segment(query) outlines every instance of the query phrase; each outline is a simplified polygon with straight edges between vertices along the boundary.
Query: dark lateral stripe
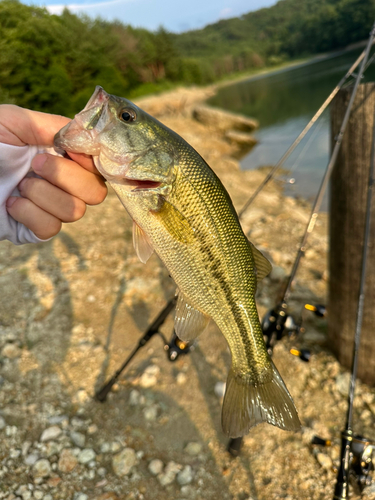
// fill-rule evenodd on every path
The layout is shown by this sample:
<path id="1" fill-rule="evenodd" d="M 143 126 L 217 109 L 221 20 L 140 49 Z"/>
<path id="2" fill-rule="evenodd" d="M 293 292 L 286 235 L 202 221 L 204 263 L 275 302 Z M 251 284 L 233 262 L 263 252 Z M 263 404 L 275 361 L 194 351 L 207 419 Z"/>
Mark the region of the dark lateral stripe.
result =
<path id="1" fill-rule="evenodd" d="M 220 269 L 222 265 L 219 259 L 215 257 L 210 247 L 204 246 L 204 236 L 200 230 L 196 230 L 196 234 L 201 244 L 201 250 L 208 255 L 209 259 L 208 264 L 212 274 L 223 292 L 230 306 L 234 319 L 239 331 L 241 341 L 245 350 L 246 358 L 249 360 L 255 351 L 251 349 L 251 342 L 248 333 L 248 326 L 243 317 L 235 299 L 231 287 L 227 285 L 224 273 Z"/>

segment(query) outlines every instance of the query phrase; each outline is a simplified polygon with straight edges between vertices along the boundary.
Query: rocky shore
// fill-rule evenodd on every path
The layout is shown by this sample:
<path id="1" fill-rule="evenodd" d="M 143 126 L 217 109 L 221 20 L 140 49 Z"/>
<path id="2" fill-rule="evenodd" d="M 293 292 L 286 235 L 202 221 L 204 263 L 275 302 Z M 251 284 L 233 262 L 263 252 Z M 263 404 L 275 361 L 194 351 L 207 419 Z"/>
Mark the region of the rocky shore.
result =
<path id="1" fill-rule="evenodd" d="M 220 419 L 222 392 L 231 358 L 224 338 L 212 323 L 192 351 L 173 363 L 168 360 L 161 340 L 157 335 L 138 353 L 104 404 L 92 399 L 95 392 L 123 362 L 175 289 L 167 271 L 154 254 L 145 266 L 139 262 L 132 247 L 131 221 L 112 191 L 99 207 L 89 207 L 86 216 L 77 223 L 64 225 L 62 233 L 46 244 L 16 247 L 6 242 L 0 242 L 0 500 L 184 500 L 332 499 L 340 448 L 340 433 L 344 426 L 349 378 L 329 352 L 326 341 L 326 323 L 307 311 L 303 313 L 305 332 L 301 338 L 284 339 L 275 346 L 274 359 L 297 405 L 302 425 L 301 433 L 287 433 L 268 425 L 258 426 L 245 437 L 240 456 L 234 459 L 226 450 L 227 442 L 221 431 Z M 237 159 L 242 144 L 227 137 L 227 130 L 195 118 L 205 101 L 214 91 L 214 87 L 205 89 L 181 89 L 137 103 L 191 143 L 221 178 L 239 210 L 263 178 L 265 171 L 240 172 Z M 269 184 L 242 218 L 243 226 L 253 243 L 269 257 L 275 268 L 258 288 L 257 301 L 261 317 L 277 300 L 296 254 L 297 247 L 310 213 L 308 203 L 283 196 L 281 186 L 274 182 Z M 298 320 L 305 302 L 326 303 L 327 275 L 327 217 L 321 214 L 298 273 L 291 302 L 291 311 Z M 355 432 L 374 440 L 375 391 L 359 382 L 354 409 Z M 291 347 L 309 347 L 313 355 L 308 364 L 288 353 Z M 329 448 L 310 444 L 314 434 L 333 441 Z M 173 323 L 171 316 L 161 330 L 170 339 Z M 375 486 L 368 487 L 363 498 L 375 498 Z"/>

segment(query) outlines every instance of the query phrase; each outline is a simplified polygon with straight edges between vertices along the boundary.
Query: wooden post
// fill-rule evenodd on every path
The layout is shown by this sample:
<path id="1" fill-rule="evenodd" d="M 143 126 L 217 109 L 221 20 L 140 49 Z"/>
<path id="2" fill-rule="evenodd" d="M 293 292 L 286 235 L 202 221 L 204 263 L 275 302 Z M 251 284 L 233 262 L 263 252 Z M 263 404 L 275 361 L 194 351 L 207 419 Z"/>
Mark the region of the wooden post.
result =
<path id="1" fill-rule="evenodd" d="M 359 85 L 352 112 L 343 140 L 340 152 L 331 177 L 330 200 L 330 244 L 329 265 L 330 277 L 329 281 L 328 320 L 328 327 L 330 347 L 344 367 L 351 369 L 362 260 L 367 192 L 373 137 L 375 105 L 375 82 Z M 375 204 L 373 202 L 370 241 L 367 265 L 364 312 L 358 369 L 358 377 L 364 382 L 375 386 Z M 331 109 L 331 143 L 333 147 L 335 137 L 339 131 L 352 90 L 352 86 L 340 91 L 333 102 Z"/>

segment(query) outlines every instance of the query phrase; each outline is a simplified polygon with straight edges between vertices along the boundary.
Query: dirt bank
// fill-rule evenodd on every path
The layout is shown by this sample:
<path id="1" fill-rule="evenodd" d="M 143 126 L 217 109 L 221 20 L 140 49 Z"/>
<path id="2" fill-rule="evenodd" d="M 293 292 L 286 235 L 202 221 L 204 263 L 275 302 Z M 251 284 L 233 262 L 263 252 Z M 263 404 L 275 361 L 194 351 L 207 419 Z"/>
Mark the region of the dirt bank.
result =
<path id="1" fill-rule="evenodd" d="M 224 338 L 212 324 L 192 352 L 173 363 L 168 361 L 160 338 L 155 336 L 139 353 L 104 405 L 93 400 L 94 391 L 121 363 L 130 352 L 149 323 L 173 294 L 175 288 L 166 270 L 154 254 L 145 266 L 139 262 L 132 247 L 131 220 L 111 191 L 102 206 L 89 208 L 83 221 L 65 225 L 61 234 L 46 244 L 16 247 L 6 242 L 0 243 L 0 493 L 0 499 L 88 500 L 125 499 L 163 500 L 188 499 L 217 500 L 324 499 L 332 497 L 335 476 L 331 466 L 337 464 L 339 450 L 339 434 L 344 424 L 348 378 L 325 348 L 325 324 L 306 314 L 306 334 L 301 341 L 280 342 L 275 349 L 274 359 L 294 398 L 303 425 L 302 432 L 293 434 L 265 425 L 258 426 L 245 438 L 241 456 L 233 460 L 226 450 L 227 439 L 221 434 L 219 384 L 225 382 L 230 356 Z M 309 215 L 309 205 L 283 196 L 279 186 L 272 182 L 243 217 L 243 225 L 253 243 L 270 257 L 276 269 L 259 287 L 257 299 L 261 315 L 274 304 L 295 256 L 297 246 Z M 241 172 L 236 159 L 237 149 L 218 133 L 192 119 L 192 109 L 214 92 L 213 88 L 181 90 L 139 101 L 140 105 L 180 134 L 196 148 L 222 179 L 238 209 L 264 177 L 264 172 Z M 319 220 L 299 272 L 291 307 L 298 315 L 305 300 L 325 303 L 326 284 L 327 223 L 323 215 Z M 374 439 L 375 392 L 360 384 L 355 409 L 356 431 Z M 300 344 L 313 349 L 312 361 L 307 365 L 287 352 L 290 346 Z M 327 450 L 309 445 L 314 434 L 333 439 L 334 445 Z M 170 317 L 162 329 L 169 339 L 173 328 Z"/>

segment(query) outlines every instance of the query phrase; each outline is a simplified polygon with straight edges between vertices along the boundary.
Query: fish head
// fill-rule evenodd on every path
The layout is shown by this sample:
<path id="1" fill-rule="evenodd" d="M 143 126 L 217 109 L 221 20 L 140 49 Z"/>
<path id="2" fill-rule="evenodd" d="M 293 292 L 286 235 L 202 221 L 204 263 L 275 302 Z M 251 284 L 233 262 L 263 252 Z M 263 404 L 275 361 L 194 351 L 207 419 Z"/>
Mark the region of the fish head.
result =
<path id="1" fill-rule="evenodd" d="M 121 186 L 129 193 L 138 194 L 162 189 L 166 191 L 171 189 L 175 175 L 174 171 L 178 155 L 174 146 L 168 140 L 169 129 L 127 99 L 111 95 L 98 86 L 85 107 L 75 118 L 56 134 L 54 141 L 56 149 L 65 151 L 92 155 L 96 166 L 100 173 L 113 185 Z"/>

